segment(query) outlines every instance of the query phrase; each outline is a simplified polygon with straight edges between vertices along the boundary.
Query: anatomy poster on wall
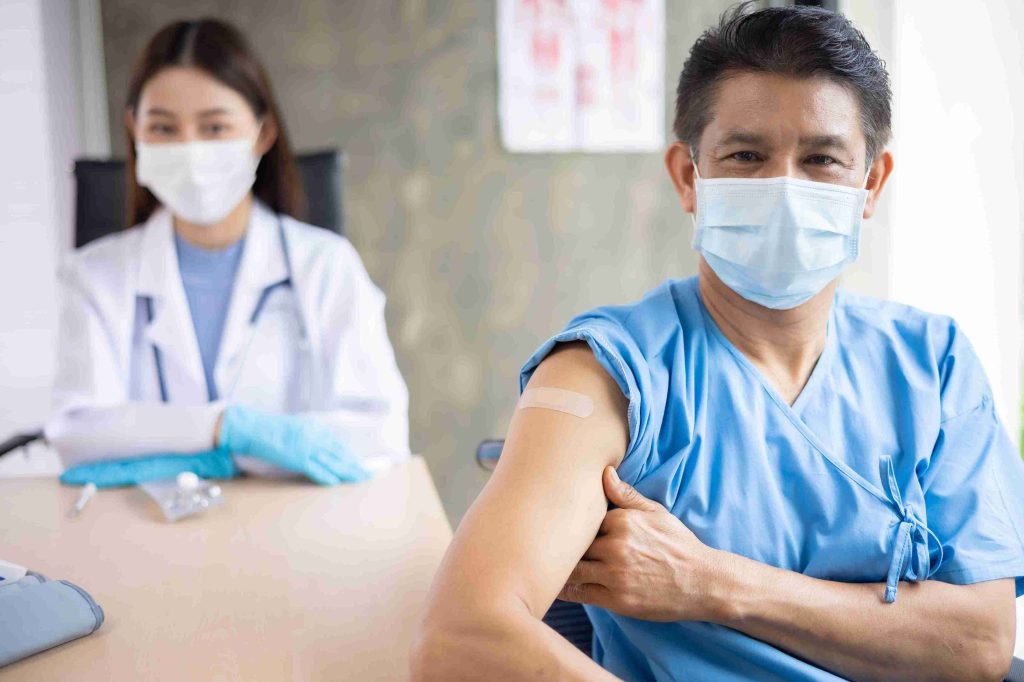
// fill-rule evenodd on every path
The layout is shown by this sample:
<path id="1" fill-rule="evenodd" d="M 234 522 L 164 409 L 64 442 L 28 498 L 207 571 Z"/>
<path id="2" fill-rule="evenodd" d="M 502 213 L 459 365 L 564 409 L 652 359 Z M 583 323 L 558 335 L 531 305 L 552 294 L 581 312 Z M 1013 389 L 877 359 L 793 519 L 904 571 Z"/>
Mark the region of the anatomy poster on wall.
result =
<path id="1" fill-rule="evenodd" d="M 658 150 L 664 145 L 664 0 L 498 0 L 499 111 L 502 142 L 510 152 L 586 151 L 602 152 Z"/>

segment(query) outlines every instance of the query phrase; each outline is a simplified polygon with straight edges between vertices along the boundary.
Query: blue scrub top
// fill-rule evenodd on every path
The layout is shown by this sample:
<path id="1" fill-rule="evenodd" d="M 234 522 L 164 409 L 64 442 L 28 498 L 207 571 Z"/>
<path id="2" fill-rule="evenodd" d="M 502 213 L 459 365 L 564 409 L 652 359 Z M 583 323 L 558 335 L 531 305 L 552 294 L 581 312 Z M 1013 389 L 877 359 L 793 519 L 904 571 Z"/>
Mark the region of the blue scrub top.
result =
<path id="1" fill-rule="evenodd" d="M 671 511 L 707 545 L 828 581 L 889 583 L 878 590 L 890 600 L 897 598 L 898 581 L 938 580 L 960 584 L 1015 577 L 1018 597 L 1024 590 L 1024 504 L 1024 464 L 999 421 L 985 374 L 972 348 L 953 320 L 901 305 L 842 292 L 836 293 L 825 348 L 801 394 L 791 407 L 716 326 L 701 302 L 696 278 L 666 283 L 633 305 L 599 308 L 580 316 L 538 350 L 522 369 L 521 388 L 541 360 L 560 342 L 586 341 L 628 399 L 629 447 L 619 469 L 620 477 Z M 716 679 L 834 680 L 833 674 L 729 628 L 702 622 L 649 623 L 587 606 L 594 628 L 594 657 L 604 668 L 626 680 Z"/>

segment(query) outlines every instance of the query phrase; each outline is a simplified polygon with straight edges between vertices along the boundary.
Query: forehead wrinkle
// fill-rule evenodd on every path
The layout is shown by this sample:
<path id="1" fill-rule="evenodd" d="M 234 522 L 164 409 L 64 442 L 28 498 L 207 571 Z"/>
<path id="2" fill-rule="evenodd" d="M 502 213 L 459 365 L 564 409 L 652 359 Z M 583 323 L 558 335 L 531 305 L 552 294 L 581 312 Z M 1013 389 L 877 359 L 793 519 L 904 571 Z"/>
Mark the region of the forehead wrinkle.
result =
<path id="1" fill-rule="evenodd" d="M 714 132 L 717 140 L 706 140 L 713 148 L 732 143 L 770 144 L 785 139 L 803 145 L 831 146 L 849 151 L 855 145 L 858 133 L 862 134 L 859 105 L 847 88 L 826 78 L 794 79 L 769 74 L 734 73 L 716 85 L 710 118 L 705 132 Z M 732 134 L 737 131 L 744 132 L 742 136 Z"/>

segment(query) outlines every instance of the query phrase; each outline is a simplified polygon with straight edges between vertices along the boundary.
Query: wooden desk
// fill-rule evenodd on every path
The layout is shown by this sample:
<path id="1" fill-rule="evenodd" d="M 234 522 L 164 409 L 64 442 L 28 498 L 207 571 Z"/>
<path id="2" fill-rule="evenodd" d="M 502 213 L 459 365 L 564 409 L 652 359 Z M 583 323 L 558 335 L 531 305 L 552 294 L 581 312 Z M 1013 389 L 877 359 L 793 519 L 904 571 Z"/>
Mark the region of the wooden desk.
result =
<path id="1" fill-rule="evenodd" d="M 324 488 L 298 481 L 247 479 L 224 484 L 225 506 L 173 524 L 165 522 L 158 508 L 140 488 L 100 491 L 76 520 L 65 517 L 80 489 L 63 487 L 52 479 L 0 480 L 0 555 L 55 579 L 67 579 L 86 589 L 104 609 L 107 620 L 95 634 L 0 669 L 2 680 L 274 680 L 401 680 L 407 678 L 407 659 L 415 625 L 433 575 L 451 538 L 451 531 L 424 462 L 418 457 L 365 484 Z"/>

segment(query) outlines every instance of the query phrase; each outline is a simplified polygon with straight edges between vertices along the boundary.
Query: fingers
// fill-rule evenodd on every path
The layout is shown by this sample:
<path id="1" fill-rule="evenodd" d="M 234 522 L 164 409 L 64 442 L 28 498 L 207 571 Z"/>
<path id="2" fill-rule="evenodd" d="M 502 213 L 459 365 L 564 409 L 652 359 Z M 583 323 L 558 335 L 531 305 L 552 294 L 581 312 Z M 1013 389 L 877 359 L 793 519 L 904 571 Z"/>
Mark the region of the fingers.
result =
<path id="1" fill-rule="evenodd" d="M 606 569 L 600 562 L 583 559 L 576 564 L 565 584 L 604 584 L 603 575 Z"/>
<path id="2" fill-rule="evenodd" d="M 605 538 L 607 540 L 615 536 L 621 537 L 631 535 L 637 525 L 643 522 L 643 513 L 639 510 L 618 508 L 608 511 L 603 519 L 599 528 L 597 539 Z"/>
<path id="3" fill-rule="evenodd" d="M 559 593 L 558 598 L 566 601 L 599 606 L 605 606 L 611 602 L 611 593 L 604 585 L 585 583 L 567 583 Z"/>
<path id="4" fill-rule="evenodd" d="M 323 452 L 314 454 L 311 458 L 312 463 L 316 464 L 320 469 L 325 470 L 340 481 L 345 482 L 358 482 L 369 479 L 372 475 L 357 461 L 339 457 L 332 453 Z"/>
<path id="5" fill-rule="evenodd" d="M 308 477 L 319 485 L 332 486 L 341 483 L 341 479 L 328 468 L 314 460 L 309 462 L 305 473 Z"/>
<path id="6" fill-rule="evenodd" d="M 585 552 L 582 559 L 589 561 L 606 561 L 609 557 L 609 548 L 617 541 L 610 537 L 605 533 L 597 536 Z"/>
<path id="7" fill-rule="evenodd" d="M 344 481 L 353 482 L 359 482 L 372 478 L 372 473 L 357 460 L 345 458 L 334 457 L 333 462 L 332 471 Z"/>
<path id="8" fill-rule="evenodd" d="M 614 467 L 609 466 L 604 469 L 603 482 L 607 499 L 621 509 L 635 509 L 643 511 L 656 511 L 663 509 L 661 505 L 643 496 L 633 487 L 620 479 Z"/>

